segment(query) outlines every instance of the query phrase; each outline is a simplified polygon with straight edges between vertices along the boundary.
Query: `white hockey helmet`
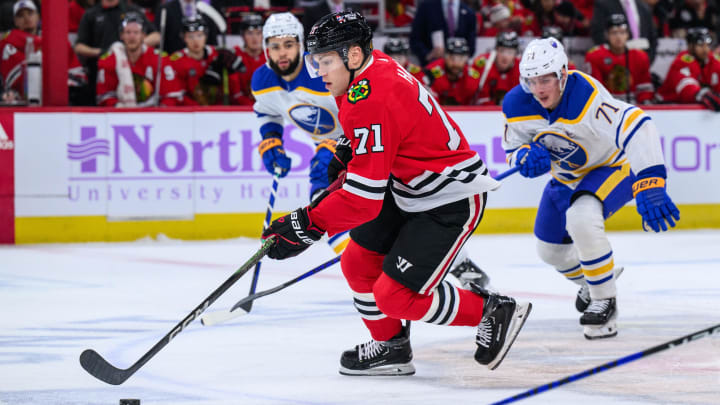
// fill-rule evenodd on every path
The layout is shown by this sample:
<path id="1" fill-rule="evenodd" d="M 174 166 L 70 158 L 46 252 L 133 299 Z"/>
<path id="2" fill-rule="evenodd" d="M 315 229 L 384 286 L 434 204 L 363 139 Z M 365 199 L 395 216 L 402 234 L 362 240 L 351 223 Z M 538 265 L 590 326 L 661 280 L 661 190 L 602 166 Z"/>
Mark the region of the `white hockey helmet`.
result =
<path id="1" fill-rule="evenodd" d="M 564 88 L 566 82 L 562 80 L 562 69 L 567 70 L 568 63 L 568 59 L 561 42 L 554 38 L 550 37 L 549 38 L 535 39 L 528 44 L 523 53 L 519 66 L 522 87 L 525 92 L 531 93 L 527 80 L 531 78 L 545 75 L 551 73 L 555 73 L 560 81 L 561 92 Z"/>
<path id="2" fill-rule="evenodd" d="M 303 36 L 304 28 L 298 19 L 291 12 L 284 12 L 270 15 L 265 22 L 262 29 L 263 37 L 263 47 L 267 61 L 269 59 L 267 53 L 267 40 L 272 37 L 296 37 L 300 45 L 300 56 L 304 55 L 304 40 Z"/>

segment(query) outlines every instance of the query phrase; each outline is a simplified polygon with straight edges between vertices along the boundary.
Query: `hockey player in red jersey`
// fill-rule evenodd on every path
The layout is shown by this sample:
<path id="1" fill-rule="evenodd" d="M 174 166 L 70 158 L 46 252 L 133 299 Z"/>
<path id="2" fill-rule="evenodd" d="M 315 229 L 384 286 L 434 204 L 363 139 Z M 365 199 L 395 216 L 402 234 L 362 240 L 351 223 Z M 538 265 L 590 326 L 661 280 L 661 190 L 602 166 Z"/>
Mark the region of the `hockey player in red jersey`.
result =
<path id="1" fill-rule="evenodd" d="M 240 84 L 239 72 L 245 69 L 242 58 L 233 51 L 224 49 L 217 49 L 210 45 L 206 45 L 207 35 L 207 28 L 202 18 L 196 17 L 183 20 L 182 34 L 186 47 L 170 56 L 170 63 L 176 74 L 178 84 L 184 91 L 179 105 L 222 105 L 227 100 L 229 104 L 239 105 L 242 96 L 247 97 L 247 93 L 242 92 Z M 228 86 L 224 88 L 224 75 L 225 73 Z M 227 90 L 227 95 L 223 93 Z"/>
<path id="2" fill-rule="evenodd" d="M 6 101 L 20 102 L 26 100 L 26 67 L 28 55 L 26 52 L 36 52 L 41 51 L 42 41 L 39 30 L 39 15 L 36 7 L 31 0 L 22 0 L 15 3 L 13 7 L 15 29 L 9 31 L 0 37 L 0 77 L 2 81 L 4 90 L 8 92 Z M 67 41 L 68 61 L 68 86 L 72 89 L 76 89 L 87 83 L 87 77 L 74 52 L 71 45 Z"/>
<path id="3" fill-rule="evenodd" d="M 96 86 L 97 104 L 101 106 L 134 107 L 161 105 L 176 105 L 181 101 L 182 91 L 176 79 L 174 71 L 170 65 L 167 56 L 162 55 L 159 95 L 157 101 L 155 96 L 156 76 L 156 70 L 158 66 L 159 51 L 144 45 L 143 19 L 138 13 L 127 13 L 122 23 L 120 29 L 121 42 L 115 42 L 107 53 L 101 56 L 98 62 L 98 74 Z"/>
<path id="4" fill-rule="evenodd" d="M 414 77 L 424 85 L 429 87 L 429 80 L 425 71 L 421 67 L 410 62 L 409 56 L 410 52 L 410 46 L 408 40 L 405 38 L 389 38 L 383 46 L 383 52 L 389 56 L 409 72 Z"/>
<path id="5" fill-rule="evenodd" d="M 312 27 L 307 39 L 307 65 L 314 68 L 334 96 L 343 96 L 339 119 L 353 150 L 343 187 L 320 200 L 314 208 L 304 207 L 274 221 L 263 234 L 265 238 L 274 237 L 276 241 L 267 254 L 272 258 L 283 259 L 298 255 L 326 233 L 333 234 L 350 229 L 351 240 L 343 254 L 341 262 L 343 273 L 353 293 L 355 306 L 372 336 L 371 340 L 343 353 L 340 362 L 340 373 L 346 375 L 408 375 L 414 373 L 408 325 L 403 326 L 401 320 L 422 321 L 441 325 L 477 326 L 475 360 L 493 370 L 499 365 L 518 334 L 532 306 L 473 286 L 472 290 L 463 290 L 444 280 L 454 257 L 479 223 L 485 207 L 487 193 L 500 185 L 488 175 L 486 165 L 470 147 L 460 129 L 425 88 L 404 69 L 384 53 L 372 50 L 372 29 L 358 12 L 346 11 L 325 16 Z"/>
<path id="6" fill-rule="evenodd" d="M 262 16 L 258 14 L 249 14 L 244 16 L 240 24 L 241 34 L 244 44 L 243 48 L 235 47 L 235 52 L 241 57 L 246 68 L 244 72 L 240 72 L 239 76 L 241 91 L 241 95 L 238 100 L 238 104 L 243 105 L 253 105 L 255 101 L 251 91 L 251 84 L 252 76 L 255 70 L 266 63 L 265 54 L 263 51 L 263 38 L 262 34 L 263 20 Z"/>
<path id="7" fill-rule="evenodd" d="M 512 31 L 498 33 L 496 37 L 496 42 L 495 49 L 489 53 L 480 55 L 473 60 L 472 65 L 480 75 L 477 94 L 475 98 L 475 104 L 482 105 L 501 105 L 504 97 L 506 93 L 519 83 L 519 58 L 518 54 L 519 42 L 517 34 Z"/>
<path id="8" fill-rule="evenodd" d="M 629 35 L 627 20 L 624 14 L 612 14 L 607 22 L 605 33 L 607 43 L 591 48 L 586 55 L 586 61 L 589 67 L 589 73 L 603 84 L 614 97 L 633 104 L 647 104 L 654 98 L 654 89 L 651 81 L 649 56 L 641 49 L 628 49 L 626 45 Z"/>
<path id="9" fill-rule="evenodd" d="M 686 37 L 688 49 L 679 53 L 671 65 L 665 80 L 663 84 L 658 91 L 658 97 L 661 101 L 675 103 L 701 103 L 709 109 L 720 112 L 720 81 L 718 77 L 720 73 L 720 57 L 712 53 L 710 46 L 712 42 L 712 38 L 706 27 L 689 28 Z"/>
<path id="10" fill-rule="evenodd" d="M 430 73 L 431 90 L 441 105 L 471 105 L 478 86 L 480 75 L 475 69 L 468 65 L 469 56 L 469 47 L 465 38 L 455 37 L 447 39 L 446 44 L 444 58 L 430 63 L 426 68 Z"/>

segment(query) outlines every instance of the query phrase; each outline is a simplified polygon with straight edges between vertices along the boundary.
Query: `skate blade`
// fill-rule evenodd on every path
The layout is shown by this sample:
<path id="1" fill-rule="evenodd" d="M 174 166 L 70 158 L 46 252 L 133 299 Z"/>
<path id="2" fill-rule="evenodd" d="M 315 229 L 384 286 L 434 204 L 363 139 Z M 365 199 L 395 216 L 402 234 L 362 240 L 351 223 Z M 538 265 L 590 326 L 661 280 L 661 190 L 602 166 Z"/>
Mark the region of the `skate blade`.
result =
<path id="1" fill-rule="evenodd" d="M 498 354 L 487 366 L 490 370 L 494 370 L 500 365 L 516 338 L 522 328 L 523 327 L 532 308 L 532 304 L 529 302 L 525 303 L 517 303 L 516 308 L 513 315 L 513 319 L 503 345 Z"/>
<path id="2" fill-rule="evenodd" d="M 612 320 L 604 325 L 597 326 L 591 325 L 584 325 L 584 335 L 586 339 L 591 340 L 609 338 L 617 336 L 617 326 L 615 321 Z"/>
<path id="3" fill-rule="evenodd" d="M 364 370 L 353 370 L 341 366 L 339 370 L 340 374 L 348 376 L 406 376 L 415 374 L 415 368 L 411 362 L 404 364 L 396 364 L 383 366 Z"/>

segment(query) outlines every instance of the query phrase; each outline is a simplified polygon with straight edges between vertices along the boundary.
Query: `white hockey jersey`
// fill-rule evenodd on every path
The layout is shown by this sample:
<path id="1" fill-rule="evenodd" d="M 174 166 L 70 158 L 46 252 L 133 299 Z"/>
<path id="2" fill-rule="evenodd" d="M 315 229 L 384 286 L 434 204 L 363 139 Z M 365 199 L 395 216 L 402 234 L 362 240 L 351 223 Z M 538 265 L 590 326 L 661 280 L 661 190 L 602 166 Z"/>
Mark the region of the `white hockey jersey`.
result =
<path id="1" fill-rule="evenodd" d="M 337 119 L 338 109 L 335 99 L 326 88 L 321 78 L 311 78 L 304 65 L 297 77 L 290 82 L 286 82 L 265 64 L 258 68 L 253 74 L 251 84 L 252 92 L 256 100 L 253 108 L 262 124 L 260 130 L 262 134 L 273 131 L 283 134 L 283 125 L 291 123 L 311 136 L 316 143 L 323 139 L 337 139 L 342 133 L 342 129 Z"/>
<path id="2" fill-rule="evenodd" d="M 554 110 L 549 111 L 541 106 L 530 93 L 526 93 L 519 84 L 507 94 L 503 102 L 503 111 L 505 118 L 505 130 L 503 138 L 503 146 L 510 164 L 515 165 L 515 151 L 524 144 L 536 141 L 545 146 L 550 153 L 552 161 L 552 177 L 574 189 L 585 174 L 594 169 L 603 166 L 621 166 L 628 163 L 635 174 L 648 167 L 665 164 L 657 130 L 650 117 L 641 109 L 616 99 L 595 79 L 579 71 L 570 71 L 565 89 L 559 104 Z"/>

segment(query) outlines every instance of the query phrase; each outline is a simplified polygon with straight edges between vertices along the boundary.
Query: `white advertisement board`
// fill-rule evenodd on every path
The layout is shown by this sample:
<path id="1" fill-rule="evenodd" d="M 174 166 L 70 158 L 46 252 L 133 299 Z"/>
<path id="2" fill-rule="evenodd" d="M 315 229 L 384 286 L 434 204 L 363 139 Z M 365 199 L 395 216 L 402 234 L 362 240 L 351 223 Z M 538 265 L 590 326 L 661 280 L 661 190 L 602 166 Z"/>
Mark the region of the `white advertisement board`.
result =
<path id="1" fill-rule="evenodd" d="M 112 220 L 157 218 L 191 219 L 195 214 L 216 213 L 264 213 L 272 181 L 256 150 L 261 138 L 253 112 L 157 112 L 15 113 L 15 133 L 16 217 L 89 216 L 103 215 Z M 720 127 L 720 116 L 703 110 L 651 110 L 650 114 L 660 129 L 669 175 L 668 186 L 673 199 L 680 204 L 699 204 L 720 203 L 720 139 L 715 128 Z M 304 132 L 289 125 L 284 134 L 285 147 L 293 162 L 293 170 L 280 182 L 276 211 L 288 211 L 308 203 L 309 188 L 308 173 L 315 147 Z M 487 163 L 494 175 L 506 169 L 505 156 L 501 143 L 503 128 L 502 114 L 497 111 L 454 111 L 450 114 L 462 128 L 471 145 Z M 490 194 L 489 208 L 535 207 L 548 177 L 529 180 L 516 175 L 505 180 L 501 189 Z"/>

